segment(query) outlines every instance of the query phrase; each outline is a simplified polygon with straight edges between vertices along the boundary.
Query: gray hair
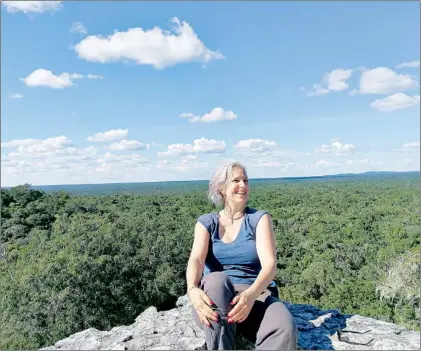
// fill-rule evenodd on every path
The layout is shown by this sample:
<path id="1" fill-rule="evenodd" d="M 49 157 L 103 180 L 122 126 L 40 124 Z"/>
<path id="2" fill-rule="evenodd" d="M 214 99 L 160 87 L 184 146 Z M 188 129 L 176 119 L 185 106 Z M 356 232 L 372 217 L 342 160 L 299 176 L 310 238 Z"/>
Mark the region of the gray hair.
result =
<path id="1" fill-rule="evenodd" d="M 232 178 L 233 168 L 238 167 L 242 169 L 247 174 L 246 168 L 240 163 L 235 161 L 227 164 L 223 164 L 219 166 L 211 178 L 209 183 L 208 196 L 209 200 L 216 205 L 224 205 L 224 197 L 221 191 L 221 187 L 227 184 L 228 181 Z"/>

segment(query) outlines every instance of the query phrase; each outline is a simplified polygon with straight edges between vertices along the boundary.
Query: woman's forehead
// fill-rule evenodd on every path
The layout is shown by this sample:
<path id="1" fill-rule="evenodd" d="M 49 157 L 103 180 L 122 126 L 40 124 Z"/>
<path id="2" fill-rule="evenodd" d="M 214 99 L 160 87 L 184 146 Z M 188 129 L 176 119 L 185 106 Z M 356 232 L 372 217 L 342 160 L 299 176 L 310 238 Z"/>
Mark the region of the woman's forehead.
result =
<path id="1" fill-rule="evenodd" d="M 233 167 L 232 172 L 232 178 L 242 177 L 247 178 L 247 174 L 242 168 L 238 167 Z"/>

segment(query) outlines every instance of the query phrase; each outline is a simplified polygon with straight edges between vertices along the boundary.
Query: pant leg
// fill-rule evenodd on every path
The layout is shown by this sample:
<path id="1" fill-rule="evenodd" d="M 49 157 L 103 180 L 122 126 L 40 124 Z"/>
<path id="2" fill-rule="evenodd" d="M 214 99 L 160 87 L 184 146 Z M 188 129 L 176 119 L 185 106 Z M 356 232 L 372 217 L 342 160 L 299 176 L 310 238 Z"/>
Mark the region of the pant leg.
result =
<path id="1" fill-rule="evenodd" d="M 236 323 L 232 324 L 228 324 L 227 319 L 227 315 L 233 307 L 229 304 L 236 293 L 233 285 L 227 275 L 221 272 L 208 273 L 202 280 L 201 285 L 202 290 L 207 294 L 214 304 L 212 308 L 217 312 L 219 317 L 217 322 L 210 320 L 211 327 L 209 327 L 201 323 L 196 311 L 192 306 L 192 313 L 195 321 L 204 331 L 208 350 L 235 350 L 236 346 L 235 344 L 237 327 Z"/>
<path id="2" fill-rule="evenodd" d="M 267 290 L 256 300 L 250 313 L 246 321 L 238 324 L 239 331 L 248 339 L 255 343 L 256 350 L 297 350 L 298 330 L 291 314 L 284 304 Z"/>

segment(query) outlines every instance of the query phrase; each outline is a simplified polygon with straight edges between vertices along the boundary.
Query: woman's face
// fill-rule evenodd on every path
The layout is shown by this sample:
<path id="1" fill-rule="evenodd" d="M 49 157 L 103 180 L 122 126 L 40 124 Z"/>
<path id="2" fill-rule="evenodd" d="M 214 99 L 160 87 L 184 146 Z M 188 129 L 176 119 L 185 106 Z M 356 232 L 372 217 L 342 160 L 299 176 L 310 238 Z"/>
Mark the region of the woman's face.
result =
<path id="1" fill-rule="evenodd" d="M 228 180 L 225 190 L 226 201 L 230 204 L 234 205 L 239 204 L 246 205 L 249 195 L 249 191 L 248 178 L 246 172 L 242 168 L 238 167 L 233 167 L 232 172 L 232 178 Z"/>

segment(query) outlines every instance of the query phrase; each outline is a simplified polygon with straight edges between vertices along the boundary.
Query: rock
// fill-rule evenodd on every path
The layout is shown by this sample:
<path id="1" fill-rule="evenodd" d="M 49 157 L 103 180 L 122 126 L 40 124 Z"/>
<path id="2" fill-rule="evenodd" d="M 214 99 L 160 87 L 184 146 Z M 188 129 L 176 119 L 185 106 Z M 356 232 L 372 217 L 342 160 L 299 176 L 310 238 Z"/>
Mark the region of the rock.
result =
<path id="1" fill-rule="evenodd" d="M 187 350 L 207 350 L 203 332 L 193 321 L 190 310 L 190 303 L 187 296 L 182 296 L 177 300 L 175 309 L 158 312 L 155 307 L 150 307 L 137 317 L 134 323 L 128 326 L 117 326 L 108 331 L 101 331 L 91 328 L 72 335 L 65 339 L 58 341 L 52 346 L 45 347 L 40 350 Z M 409 331 L 394 324 L 356 315 L 342 315 L 338 310 L 321 310 L 314 306 L 302 304 L 298 305 L 285 303 L 293 315 L 299 330 L 299 337 L 298 348 L 304 350 L 420 350 L 420 333 L 413 331 Z M 250 342 L 239 336 L 237 349 L 252 349 Z"/>

